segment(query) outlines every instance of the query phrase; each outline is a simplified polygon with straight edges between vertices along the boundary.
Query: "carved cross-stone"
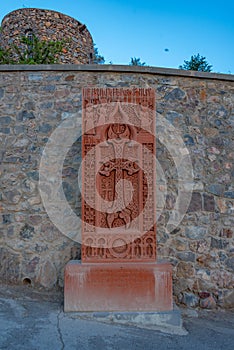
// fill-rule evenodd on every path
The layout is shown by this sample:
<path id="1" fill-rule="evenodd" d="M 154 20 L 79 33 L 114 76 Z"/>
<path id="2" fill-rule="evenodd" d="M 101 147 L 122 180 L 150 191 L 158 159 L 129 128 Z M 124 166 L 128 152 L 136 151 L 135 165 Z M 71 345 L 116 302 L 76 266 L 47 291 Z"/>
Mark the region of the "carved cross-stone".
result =
<path id="1" fill-rule="evenodd" d="M 154 162 L 155 152 L 155 90 L 150 88 L 88 88 L 83 90 L 83 128 L 82 149 L 83 165 L 82 198 L 82 262 L 74 261 L 67 265 L 65 273 L 65 311 L 164 311 L 172 309 L 172 269 L 169 263 L 156 263 L 156 212 L 155 197 L 156 187 Z"/>
<path id="2" fill-rule="evenodd" d="M 96 89 L 93 96 L 86 94 L 84 101 L 84 117 L 83 121 L 84 129 L 83 144 L 84 174 L 83 189 L 84 193 L 83 200 L 83 218 L 84 222 L 82 235 L 83 239 L 82 256 L 83 261 L 105 261 L 126 260 L 130 261 L 139 260 L 150 261 L 156 259 L 156 238 L 154 222 L 155 212 L 154 191 L 153 159 L 155 144 L 155 136 L 149 132 L 154 129 L 154 91 L 145 89 L 136 90 L 132 93 L 132 102 L 125 89 L 103 90 Z M 105 93 L 116 93 L 116 97 L 110 96 L 110 105 Z M 96 98 L 100 92 L 102 96 L 100 101 Z M 92 241 L 92 249 L 86 246 Z M 144 173 L 143 167 L 147 168 L 147 174 Z M 143 111 L 147 111 L 145 121 Z M 102 242 L 101 247 L 102 254 L 100 254 L 100 242 Z M 144 212 L 144 207 L 149 209 Z M 90 208 L 96 208 L 93 212 Z M 89 201 L 85 202 L 86 197 Z"/>

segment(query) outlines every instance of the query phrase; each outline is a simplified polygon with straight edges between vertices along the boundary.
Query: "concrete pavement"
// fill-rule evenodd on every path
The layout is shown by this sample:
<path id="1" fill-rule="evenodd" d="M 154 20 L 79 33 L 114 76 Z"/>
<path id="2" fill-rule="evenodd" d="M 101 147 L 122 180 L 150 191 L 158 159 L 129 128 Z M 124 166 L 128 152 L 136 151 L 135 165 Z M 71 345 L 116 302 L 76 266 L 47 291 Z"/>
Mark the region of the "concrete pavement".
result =
<path id="1" fill-rule="evenodd" d="M 176 349 L 185 350 L 223 350 L 234 349 L 234 311 L 192 311 L 183 316 L 184 327 L 189 334 L 181 336 L 162 333 L 158 331 L 145 329 L 128 326 L 124 326 L 112 324 L 107 324 L 97 321 L 81 319 L 72 314 L 64 314 L 62 302 L 63 298 L 61 292 L 38 292 L 29 287 L 24 286 L 18 287 L 0 286 L 0 350 L 10 349 L 11 350 L 58 350 L 62 349 L 67 350 L 126 350 L 153 350 Z"/>

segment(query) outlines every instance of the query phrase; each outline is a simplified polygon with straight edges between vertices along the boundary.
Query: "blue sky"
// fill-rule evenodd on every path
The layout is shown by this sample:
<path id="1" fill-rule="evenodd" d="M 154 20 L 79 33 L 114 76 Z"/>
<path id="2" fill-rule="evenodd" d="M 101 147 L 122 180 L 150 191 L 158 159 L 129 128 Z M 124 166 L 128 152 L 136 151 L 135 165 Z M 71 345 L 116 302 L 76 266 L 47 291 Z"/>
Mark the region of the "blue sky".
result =
<path id="1" fill-rule="evenodd" d="M 190 59 L 191 55 L 199 53 L 207 58 L 208 62 L 213 65 L 213 72 L 234 74 L 234 0 L 218 1 L 205 0 L 185 1 L 121 0 L 68 0 L 64 1 L 40 0 L 12 0 L 1 3 L 0 14 L 0 20 L 10 11 L 24 7 L 36 7 L 60 11 L 73 17 L 86 24 L 91 33 L 100 53 L 105 57 L 107 64 L 111 61 L 115 64 L 129 64 L 131 57 L 139 57 L 150 66 L 177 68 L 186 59 Z"/>

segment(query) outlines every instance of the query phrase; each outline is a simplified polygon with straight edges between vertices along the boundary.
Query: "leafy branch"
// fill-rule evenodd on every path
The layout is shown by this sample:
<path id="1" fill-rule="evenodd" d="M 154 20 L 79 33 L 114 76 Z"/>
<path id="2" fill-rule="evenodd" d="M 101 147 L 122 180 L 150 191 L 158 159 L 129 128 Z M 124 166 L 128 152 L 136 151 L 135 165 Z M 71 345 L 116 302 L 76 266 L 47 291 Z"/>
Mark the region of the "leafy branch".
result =
<path id="1" fill-rule="evenodd" d="M 62 52 L 66 52 L 65 48 L 64 50 L 65 42 L 63 41 L 41 40 L 33 34 L 29 37 L 23 36 L 20 41 L 20 45 L 12 44 L 9 48 L 5 49 L 0 46 L 0 64 L 53 64 L 58 62 L 59 56 Z"/>

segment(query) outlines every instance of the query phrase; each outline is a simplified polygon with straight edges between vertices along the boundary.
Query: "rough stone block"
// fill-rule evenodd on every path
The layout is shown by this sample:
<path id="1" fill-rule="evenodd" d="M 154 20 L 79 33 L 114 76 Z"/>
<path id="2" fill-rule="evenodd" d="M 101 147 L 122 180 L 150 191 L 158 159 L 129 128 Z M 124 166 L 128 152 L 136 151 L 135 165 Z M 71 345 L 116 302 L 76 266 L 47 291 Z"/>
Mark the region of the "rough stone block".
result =
<path id="1" fill-rule="evenodd" d="M 205 211 L 214 212 L 215 210 L 215 205 L 214 196 L 205 194 L 203 194 L 204 208 Z"/>
<path id="2" fill-rule="evenodd" d="M 197 192 L 194 192 L 192 195 L 192 196 L 188 210 L 188 212 L 193 212 L 198 211 L 202 209 L 202 203 L 201 194 Z"/>

